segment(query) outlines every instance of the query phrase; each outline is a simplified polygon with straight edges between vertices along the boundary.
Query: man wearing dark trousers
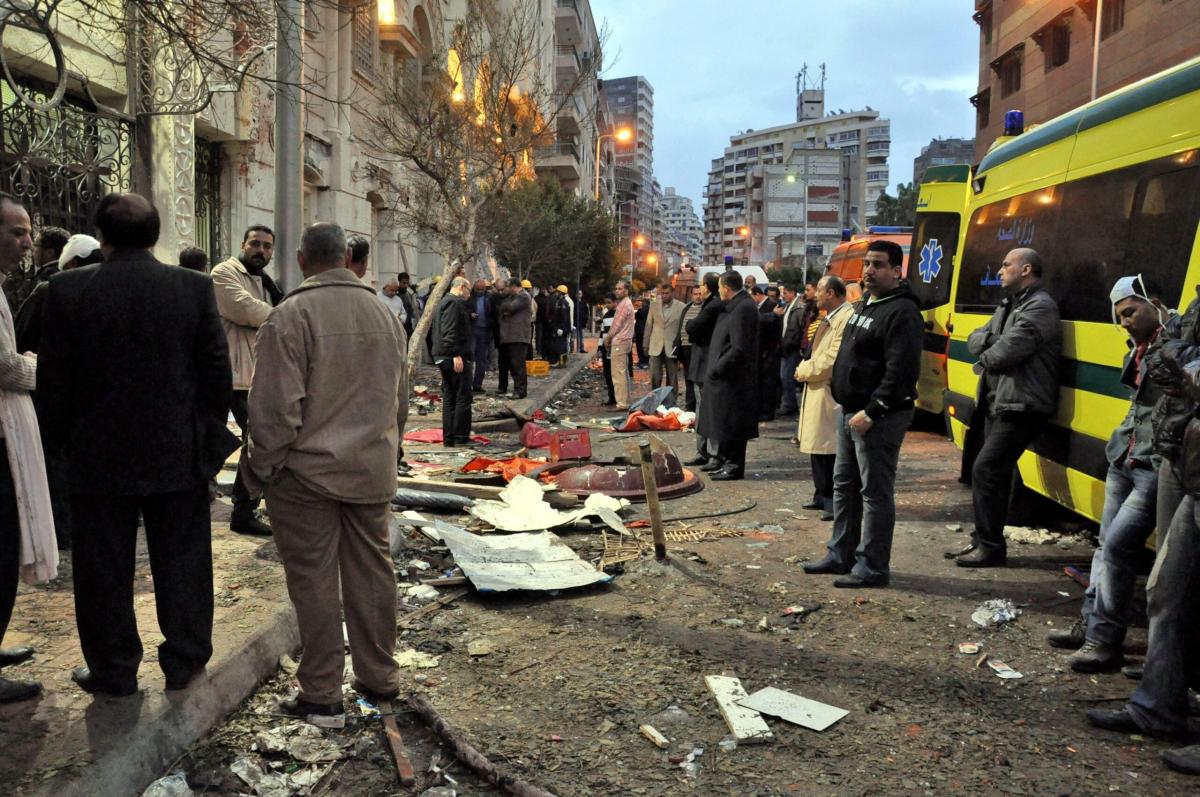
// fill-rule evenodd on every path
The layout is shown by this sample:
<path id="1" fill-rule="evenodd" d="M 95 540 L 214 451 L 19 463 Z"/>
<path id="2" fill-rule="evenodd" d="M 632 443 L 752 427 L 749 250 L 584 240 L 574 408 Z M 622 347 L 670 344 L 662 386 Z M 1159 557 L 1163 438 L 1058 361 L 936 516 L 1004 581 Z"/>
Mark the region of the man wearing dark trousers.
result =
<path id="1" fill-rule="evenodd" d="M 895 520 L 895 477 L 900 449 L 912 416 L 922 353 L 923 320 L 916 299 L 902 275 L 903 251 L 894 241 L 871 241 L 863 261 L 863 281 L 869 297 L 847 322 L 832 374 L 832 398 L 841 407 L 834 472 L 833 530 L 824 559 L 803 566 L 806 573 L 840 573 L 833 586 L 844 588 L 881 587 L 888 585 Z"/>
<path id="2" fill-rule="evenodd" d="M 774 311 L 779 301 L 768 296 L 762 286 L 755 286 L 749 295 L 757 305 L 758 317 L 758 375 L 757 408 L 759 421 L 770 421 L 774 419 L 782 388 L 780 377 L 780 349 L 782 328 L 781 319 Z"/>
<path id="3" fill-rule="evenodd" d="M 975 527 L 970 544 L 960 551 L 946 552 L 961 567 L 994 567 L 1006 565 L 1006 544 L 1004 536 L 1014 473 L 1019 457 L 1052 416 L 1057 406 L 1062 335 L 1058 306 L 1041 285 L 1042 259 L 1034 249 L 1020 248 L 1008 252 L 999 270 L 1001 286 L 1007 295 L 988 323 L 969 334 L 968 349 L 978 360 L 974 369 L 980 376 L 975 417 L 984 420 L 984 442 L 971 472 Z"/>
<path id="4" fill-rule="evenodd" d="M 282 294 L 265 271 L 273 256 L 274 236 L 272 229 L 263 225 L 253 225 L 246 230 L 239 254 L 213 267 L 211 278 L 222 325 L 226 335 L 233 378 L 233 398 L 231 410 L 245 440 L 248 434 L 247 400 L 254 369 L 256 334 L 273 307 L 282 298 Z M 255 515 L 260 500 L 251 498 L 246 489 L 240 469 L 235 478 L 232 493 L 233 508 L 230 519 L 230 529 L 236 533 L 260 536 L 270 536 L 270 527 Z"/>
<path id="5" fill-rule="evenodd" d="M 486 281 L 476 280 L 469 299 L 471 323 L 472 323 L 474 368 L 472 386 L 473 392 L 482 393 L 484 389 L 483 382 L 489 362 L 495 324 L 493 320 L 493 305 Z"/>
<path id="6" fill-rule="evenodd" d="M 744 290 L 741 275 L 734 271 L 727 271 L 719 277 L 719 292 L 723 305 L 709 344 L 701 410 L 701 429 L 706 438 L 717 443 L 718 455 L 724 464 L 709 477 L 716 481 L 741 480 L 744 476 L 747 441 L 758 436 L 757 418 L 754 411 L 757 388 L 759 313 L 752 299 Z"/>
<path id="7" fill-rule="evenodd" d="M 442 375 L 442 407 L 443 445 L 447 447 L 465 445 L 470 441 L 474 344 L 472 330 L 471 314 L 467 301 L 471 293 L 471 282 L 463 277 L 454 277 L 449 290 L 436 308 L 433 326 L 433 358 Z"/>
<path id="8" fill-rule="evenodd" d="M 528 355 L 531 336 L 531 325 L 533 313 L 533 302 L 518 282 L 512 281 L 508 287 L 508 295 L 500 304 L 499 338 L 500 344 L 499 358 L 506 362 L 507 368 L 500 371 L 500 392 L 504 393 L 507 386 L 506 372 L 511 373 L 516 398 L 525 398 L 527 393 L 527 373 L 525 361 Z"/>
<path id="9" fill-rule="evenodd" d="M 683 370 L 685 385 L 685 409 L 690 412 L 696 412 L 697 406 L 696 386 L 690 370 L 690 366 L 693 356 L 693 345 L 686 328 L 687 323 L 698 316 L 703 304 L 703 286 L 698 284 L 691 287 L 690 292 L 690 302 L 685 306 L 680 325 L 680 364 Z"/>
<path id="10" fill-rule="evenodd" d="M 712 271 L 704 275 L 700 288 L 701 307 L 698 314 L 686 323 L 686 328 L 692 348 L 687 375 L 695 385 L 697 422 L 697 452 L 694 458 L 687 461 L 687 465 L 700 466 L 703 471 L 718 472 L 724 465 L 714 443 L 710 443 L 706 435 L 706 428 L 701 410 L 704 400 L 708 352 L 714 330 L 724 308 L 724 304 L 719 295 L 719 276 Z"/>
<path id="11" fill-rule="evenodd" d="M 227 345 L 208 276 L 158 262 L 149 251 L 158 239 L 160 223 L 156 209 L 137 194 L 111 194 L 101 199 L 95 221 L 107 261 L 63 273 L 50 282 L 39 361 L 37 400 L 52 440 L 67 453 L 72 501 L 75 608 L 81 646 L 87 666 L 76 669 L 71 676 L 85 691 L 121 696 L 135 693 L 142 651 L 133 604 L 135 558 L 139 513 L 144 520 L 159 626 L 165 639 L 157 651 L 168 689 L 183 689 L 202 671 L 212 652 L 213 591 L 208 482 L 238 443 L 225 427 L 231 396 L 231 372 Z"/>

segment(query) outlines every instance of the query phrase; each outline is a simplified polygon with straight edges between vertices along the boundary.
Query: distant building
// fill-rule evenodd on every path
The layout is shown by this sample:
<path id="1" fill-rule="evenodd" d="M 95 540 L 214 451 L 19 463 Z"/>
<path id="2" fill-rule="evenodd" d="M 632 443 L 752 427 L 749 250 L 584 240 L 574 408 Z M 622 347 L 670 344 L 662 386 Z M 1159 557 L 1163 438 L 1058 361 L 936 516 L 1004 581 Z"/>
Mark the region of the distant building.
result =
<path id="1" fill-rule="evenodd" d="M 671 267 L 677 267 L 685 261 L 698 265 L 701 261 L 703 229 L 691 199 L 677 194 L 674 188 L 668 187 L 663 190 L 663 196 L 661 205 L 664 224 L 665 241 L 663 245 L 664 259 Z"/>
<path id="2" fill-rule="evenodd" d="M 974 139 L 950 138 L 942 139 L 938 138 L 933 140 L 922 149 L 920 154 L 914 161 L 913 183 L 914 187 L 919 186 L 923 180 L 924 173 L 929 167 L 954 164 L 970 164 L 975 162 L 974 153 Z"/>
<path id="3" fill-rule="evenodd" d="M 653 89 L 648 80 L 640 75 L 602 81 L 602 87 L 611 115 L 613 130 L 628 128 L 634 136 L 629 142 L 618 142 L 615 147 L 615 156 L 618 173 L 618 204 L 619 227 L 622 246 L 628 247 L 632 236 L 639 234 L 645 235 L 648 241 L 647 250 L 653 242 L 656 207 L 654 192 L 653 145 L 653 116 L 654 112 Z M 636 182 L 628 171 L 624 172 L 626 186 L 637 190 L 633 195 L 621 196 L 622 168 L 637 172 Z"/>
<path id="4" fill-rule="evenodd" d="M 975 161 L 979 161 L 1003 129 L 1004 112 L 1012 108 L 1024 111 L 1026 125 L 1046 121 L 1091 100 L 1091 77 L 1096 26 L 1100 28 L 1097 97 L 1200 54 L 1200 0 L 1103 0 L 1101 19 L 1096 20 L 1097 0 L 1078 0 L 1070 4 L 1055 0 L 1027 0 L 1021 3 L 990 0 L 976 0 L 974 18 L 980 29 L 978 92 L 970 99 L 976 110 Z"/>
<path id="5" fill-rule="evenodd" d="M 768 216 L 766 210 L 772 199 L 763 187 L 771 187 L 768 167 L 783 166 L 803 185 L 802 178 L 809 178 L 809 246 L 821 245 L 823 255 L 831 254 L 831 247 L 814 230 L 818 225 L 839 230 L 846 226 L 866 228 L 878 197 L 889 183 L 890 122 L 872 109 L 824 114 L 822 90 L 801 88 L 797 111 L 810 116 L 796 122 L 732 136 L 723 156 L 712 161 L 705 197 L 704 216 L 704 258 L 706 263 L 719 263 L 728 255 L 756 264 L 771 264 L 776 256 L 775 238 L 795 233 L 804 227 L 803 215 Z M 837 206 L 829 208 L 829 188 L 837 186 Z M 803 256 L 799 243 L 789 252 Z M 828 218 L 829 210 L 836 210 L 837 219 Z M 833 161 L 838 163 L 835 179 Z"/>

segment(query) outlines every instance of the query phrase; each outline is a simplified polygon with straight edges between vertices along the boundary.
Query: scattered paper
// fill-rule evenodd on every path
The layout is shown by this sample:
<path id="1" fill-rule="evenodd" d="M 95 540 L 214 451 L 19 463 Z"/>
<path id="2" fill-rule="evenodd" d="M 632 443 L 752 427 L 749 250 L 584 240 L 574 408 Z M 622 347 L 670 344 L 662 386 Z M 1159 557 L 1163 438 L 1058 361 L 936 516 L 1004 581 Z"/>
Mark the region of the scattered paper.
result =
<path id="1" fill-rule="evenodd" d="M 988 667 L 994 671 L 1001 679 L 1018 679 L 1023 678 L 1023 674 L 1013 669 L 1003 662 L 996 659 L 988 659 L 987 663 Z"/>
<path id="2" fill-rule="evenodd" d="M 767 687 L 737 701 L 739 705 L 817 731 L 823 731 L 847 715 L 848 711 L 772 687 Z"/>
<path id="3" fill-rule="evenodd" d="M 978 625 L 985 628 L 1000 626 L 1016 619 L 1021 613 L 1020 609 L 1016 608 L 1012 601 L 1005 599 L 992 599 L 980 604 L 971 615 L 971 620 Z"/>
<path id="4" fill-rule="evenodd" d="M 564 512 L 555 509 L 545 500 L 543 486 L 534 479 L 518 475 L 499 494 L 500 501 L 476 500 L 468 510 L 470 514 L 502 531 L 515 532 L 537 531 L 570 524 L 587 517 L 598 517 L 607 525 L 619 534 L 627 533 L 624 524 L 617 513 L 630 503 L 624 499 L 618 499 L 599 493 L 589 495 L 580 509 Z"/>
<path id="5" fill-rule="evenodd" d="M 980 649 L 980 643 L 976 642 L 960 642 L 958 645 L 958 650 L 960 654 L 971 655 L 979 653 Z"/>
<path id="6" fill-rule="evenodd" d="M 558 537 L 550 532 L 479 536 L 466 531 L 443 529 L 443 539 L 463 573 L 479 591 L 540 590 L 566 589 L 611 581 L 612 577 L 584 561 Z"/>

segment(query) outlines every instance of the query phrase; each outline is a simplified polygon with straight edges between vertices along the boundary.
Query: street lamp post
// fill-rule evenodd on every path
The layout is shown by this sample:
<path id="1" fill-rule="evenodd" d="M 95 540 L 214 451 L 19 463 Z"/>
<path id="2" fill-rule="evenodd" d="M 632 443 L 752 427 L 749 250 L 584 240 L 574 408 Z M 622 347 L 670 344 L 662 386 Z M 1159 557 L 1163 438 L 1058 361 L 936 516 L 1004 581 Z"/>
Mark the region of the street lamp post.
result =
<path id="1" fill-rule="evenodd" d="M 596 144 L 596 153 L 594 165 L 594 199 L 599 202 L 600 170 L 601 146 L 602 141 L 607 138 L 611 138 L 620 141 L 629 141 L 632 137 L 632 131 L 628 128 L 622 128 L 610 133 L 597 135 Z"/>
<path id="2" fill-rule="evenodd" d="M 641 234 L 631 236 L 630 247 L 630 275 L 632 278 L 636 265 L 634 259 L 634 254 L 635 246 L 639 248 L 645 244 L 645 236 Z"/>
<path id="3" fill-rule="evenodd" d="M 1091 90 L 1091 99 L 1095 100 L 1097 95 L 1098 85 L 1099 51 L 1101 40 L 1101 31 L 1103 16 L 1104 0 L 1097 0 L 1096 9 L 1093 52 L 1092 57 Z"/>
<path id="4" fill-rule="evenodd" d="M 803 194 L 803 211 L 804 217 L 803 240 L 803 250 L 804 264 L 803 273 L 805 282 L 807 285 L 808 269 L 808 235 L 809 231 L 808 216 L 808 193 L 810 185 L 806 179 L 793 174 L 789 173 L 786 178 L 788 182 L 794 182 L 798 181 L 802 183 L 804 187 Z"/>

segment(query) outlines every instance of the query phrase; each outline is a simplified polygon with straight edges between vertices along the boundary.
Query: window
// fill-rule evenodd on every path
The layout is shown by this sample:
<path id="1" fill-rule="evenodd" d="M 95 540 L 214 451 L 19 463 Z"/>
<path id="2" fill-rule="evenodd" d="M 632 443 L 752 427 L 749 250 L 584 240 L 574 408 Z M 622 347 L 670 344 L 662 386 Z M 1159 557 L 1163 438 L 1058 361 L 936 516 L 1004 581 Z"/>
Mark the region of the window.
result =
<path id="1" fill-rule="evenodd" d="M 352 49 L 354 69 L 368 76 L 373 75 L 375 66 L 376 11 L 374 3 L 366 3 L 357 7 L 354 11 L 352 34 Z"/>
<path id="2" fill-rule="evenodd" d="M 956 213 L 917 213 L 911 251 L 918 260 L 911 262 L 908 275 L 909 285 L 916 297 L 922 310 L 929 309 L 946 304 L 950 299 L 961 216 Z"/>
<path id="3" fill-rule="evenodd" d="M 1014 53 L 1004 57 L 999 64 L 998 72 L 1001 85 L 1001 97 L 1005 98 L 1020 90 L 1023 60 L 1019 53 Z"/>
<path id="4" fill-rule="evenodd" d="M 1105 0 L 1102 11 L 1100 23 L 1101 39 L 1106 39 L 1111 35 L 1122 30 L 1124 24 L 1125 8 L 1125 0 Z"/>
<path id="5" fill-rule="evenodd" d="M 1046 71 L 1062 66 L 1068 62 L 1070 55 L 1070 25 L 1062 20 L 1051 25 L 1045 35 L 1044 46 Z"/>
<path id="6" fill-rule="evenodd" d="M 1040 252 L 1047 266 L 1043 284 L 1059 304 L 1062 319 L 1111 324 L 1111 306 L 1107 294 L 1118 277 L 1142 273 L 1149 282 L 1159 285 L 1172 305 L 1185 292 L 1183 283 L 1200 213 L 1200 150 L 1191 151 L 1002 200 L 979 208 L 971 217 L 956 305 L 958 312 L 990 312 L 1002 296 L 995 270 L 1010 249 L 1027 245 Z"/>

